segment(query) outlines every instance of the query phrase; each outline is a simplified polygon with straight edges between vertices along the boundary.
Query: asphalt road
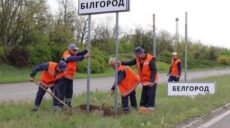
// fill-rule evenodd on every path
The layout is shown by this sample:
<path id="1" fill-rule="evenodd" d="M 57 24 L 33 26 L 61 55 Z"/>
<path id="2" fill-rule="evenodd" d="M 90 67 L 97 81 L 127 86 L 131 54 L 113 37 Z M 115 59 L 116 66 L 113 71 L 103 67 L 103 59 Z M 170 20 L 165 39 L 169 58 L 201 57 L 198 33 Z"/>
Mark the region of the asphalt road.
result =
<path id="1" fill-rule="evenodd" d="M 226 116 L 217 122 L 213 125 L 208 128 L 229 128 L 230 126 L 230 114 Z"/>
<path id="2" fill-rule="evenodd" d="M 0 102 L 7 101 L 11 101 L 11 100 L 15 101 L 26 100 L 34 100 L 36 93 L 38 87 L 34 83 L 28 82 L 24 83 L 8 84 L 4 84 L 0 85 Z M 105 77 L 101 78 L 92 78 L 91 81 L 91 86 L 90 90 L 93 91 L 97 90 L 104 91 L 108 91 L 111 87 L 114 81 L 114 77 Z M 215 70 L 201 71 L 189 72 L 188 75 L 188 80 L 192 80 L 193 79 L 206 77 L 213 76 L 221 75 L 230 74 L 230 68 L 225 68 L 227 69 Z M 78 80 L 74 80 L 74 95 L 78 95 L 82 93 L 86 92 L 86 79 L 76 79 Z M 167 81 L 167 77 L 165 73 L 161 73 L 160 75 L 159 73 L 159 81 L 162 83 Z M 185 79 L 182 76 L 181 80 Z"/>

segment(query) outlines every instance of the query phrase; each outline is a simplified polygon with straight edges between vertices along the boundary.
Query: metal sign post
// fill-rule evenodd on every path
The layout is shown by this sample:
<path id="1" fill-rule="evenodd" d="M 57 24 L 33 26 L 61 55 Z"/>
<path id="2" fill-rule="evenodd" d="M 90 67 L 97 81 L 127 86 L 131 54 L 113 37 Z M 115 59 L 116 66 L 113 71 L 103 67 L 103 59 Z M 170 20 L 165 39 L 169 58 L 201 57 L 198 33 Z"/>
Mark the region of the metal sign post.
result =
<path id="1" fill-rule="evenodd" d="M 153 54 L 156 58 L 157 55 L 156 54 L 156 40 L 155 27 L 155 14 L 153 14 Z"/>
<path id="2" fill-rule="evenodd" d="M 115 44 L 116 48 L 115 51 L 116 57 L 115 55 L 116 60 L 115 69 L 115 90 L 114 105 L 114 112 L 117 112 L 118 110 L 118 99 L 117 97 L 118 93 L 117 89 L 118 90 L 117 86 L 118 84 L 118 62 L 117 64 L 118 60 L 118 48 L 119 44 L 118 40 L 119 30 L 119 14 L 120 13 L 116 12 L 116 20 L 115 35 Z"/>
<path id="3" fill-rule="evenodd" d="M 90 105 L 90 81 L 91 67 L 91 60 L 89 55 L 87 65 L 87 112 L 89 112 L 90 108 L 89 103 Z M 88 19 L 88 35 L 87 39 L 88 45 L 88 51 L 90 54 L 91 50 L 91 14 L 89 14 Z"/>
<path id="4" fill-rule="evenodd" d="M 187 17 L 187 12 L 185 12 L 185 83 L 187 80 L 187 49 L 188 37 L 187 28 L 188 30 Z"/>

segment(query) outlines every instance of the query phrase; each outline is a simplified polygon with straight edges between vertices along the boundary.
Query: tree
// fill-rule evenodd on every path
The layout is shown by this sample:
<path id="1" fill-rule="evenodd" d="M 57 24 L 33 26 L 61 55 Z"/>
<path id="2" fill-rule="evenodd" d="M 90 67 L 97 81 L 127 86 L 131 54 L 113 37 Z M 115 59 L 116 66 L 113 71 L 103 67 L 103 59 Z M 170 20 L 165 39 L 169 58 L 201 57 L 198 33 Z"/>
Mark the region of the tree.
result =
<path id="1" fill-rule="evenodd" d="M 0 32 L 1 38 L 4 48 L 4 55 L 7 56 L 9 52 L 12 48 L 16 48 L 20 46 L 28 45 L 30 36 L 27 36 L 35 29 L 40 30 L 44 30 L 42 29 L 47 27 L 45 26 L 44 26 L 46 10 L 45 0 L 38 0 L 40 1 L 34 0 L 0 0 Z"/>

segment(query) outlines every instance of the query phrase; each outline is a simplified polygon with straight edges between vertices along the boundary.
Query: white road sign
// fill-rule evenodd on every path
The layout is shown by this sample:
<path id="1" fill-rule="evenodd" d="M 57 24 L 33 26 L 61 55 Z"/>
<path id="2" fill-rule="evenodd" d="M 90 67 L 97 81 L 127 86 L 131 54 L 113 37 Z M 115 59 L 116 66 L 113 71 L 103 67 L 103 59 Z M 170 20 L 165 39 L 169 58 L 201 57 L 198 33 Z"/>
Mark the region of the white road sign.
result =
<path id="1" fill-rule="evenodd" d="M 215 92 L 215 83 L 207 82 L 208 83 L 196 82 L 184 82 L 186 83 L 180 82 L 171 82 L 173 83 L 168 83 L 168 96 L 193 96 L 197 95 L 214 94 Z"/>
<path id="2" fill-rule="evenodd" d="M 129 11 L 129 0 L 79 0 L 78 3 L 78 11 L 79 15 L 84 15 L 100 13 L 105 13 L 116 12 L 120 12 Z"/>

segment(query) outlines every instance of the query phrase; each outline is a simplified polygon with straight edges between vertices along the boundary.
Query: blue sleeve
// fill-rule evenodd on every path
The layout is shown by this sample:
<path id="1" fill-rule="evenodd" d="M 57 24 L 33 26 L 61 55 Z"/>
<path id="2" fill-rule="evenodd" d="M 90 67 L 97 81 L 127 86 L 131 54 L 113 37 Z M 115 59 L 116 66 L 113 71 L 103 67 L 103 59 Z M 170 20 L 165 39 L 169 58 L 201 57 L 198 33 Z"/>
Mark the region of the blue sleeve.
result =
<path id="1" fill-rule="evenodd" d="M 126 74 L 125 75 L 125 71 L 119 71 L 118 74 L 118 86 L 120 84 L 123 79 L 124 79 Z M 115 83 L 114 83 L 111 89 L 112 90 L 114 91 L 115 89 Z"/>
<path id="2" fill-rule="evenodd" d="M 180 77 L 182 70 L 182 66 L 181 62 L 179 63 L 178 63 L 177 67 L 178 65 L 178 74 Z"/>
<path id="3" fill-rule="evenodd" d="M 48 63 L 42 63 L 44 64 L 40 64 L 33 68 L 31 73 L 30 76 L 32 77 L 36 77 L 34 76 L 38 73 L 36 72 L 43 71 L 47 71 L 48 69 Z"/>
<path id="4" fill-rule="evenodd" d="M 126 65 L 131 66 L 136 64 L 136 59 L 133 59 L 133 60 L 126 62 L 121 62 L 122 65 Z"/>
<path id="5" fill-rule="evenodd" d="M 85 58 L 84 57 L 83 55 L 78 55 L 76 56 L 69 56 L 66 61 L 67 62 L 80 61 L 81 61 Z"/>
<path id="6" fill-rule="evenodd" d="M 84 56 L 87 52 L 88 54 L 88 50 L 86 48 L 85 50 L 77 53 L 77 56 Z"/>

